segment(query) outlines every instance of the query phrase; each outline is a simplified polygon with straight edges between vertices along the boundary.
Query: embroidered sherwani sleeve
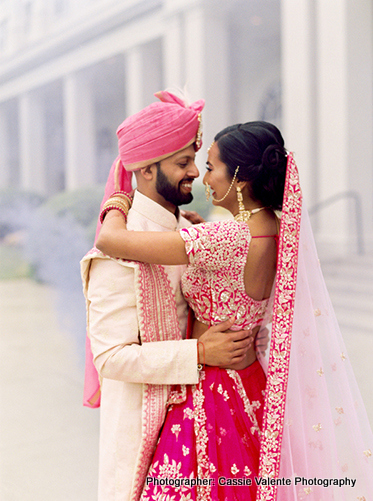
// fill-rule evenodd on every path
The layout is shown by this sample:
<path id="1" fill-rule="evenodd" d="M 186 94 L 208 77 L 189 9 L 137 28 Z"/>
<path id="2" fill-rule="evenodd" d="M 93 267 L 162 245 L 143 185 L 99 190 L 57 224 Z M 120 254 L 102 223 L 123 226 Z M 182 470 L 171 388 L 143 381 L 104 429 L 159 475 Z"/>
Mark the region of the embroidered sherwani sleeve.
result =
<path id="1" fill-rule="evenodd" d="M 196 340 L 172 340 L 140 344 L 135 290 L 134 289 L 134 269 L 126 267 L 111 259 L 95 258 L 91 262 L 87 291 L 88 329 L 95 366 L 101 377 L 117 380 L 136 383 L 167 384 L 194 384 L 198 381 Z"/>

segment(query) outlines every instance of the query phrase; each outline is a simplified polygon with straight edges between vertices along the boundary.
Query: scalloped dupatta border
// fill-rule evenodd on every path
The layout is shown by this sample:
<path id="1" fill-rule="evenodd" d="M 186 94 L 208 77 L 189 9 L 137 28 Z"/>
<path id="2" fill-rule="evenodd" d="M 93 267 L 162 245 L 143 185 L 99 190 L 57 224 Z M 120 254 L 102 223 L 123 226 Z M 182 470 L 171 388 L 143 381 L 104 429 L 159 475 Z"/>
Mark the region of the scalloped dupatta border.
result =
<path id="1" fill-rule="evenodd" d="M 289 369 L 291 340 L 296 286 L 300 227 L 302 203 L 302 196 L 297 168 L 292 154 L 288 152 L 286 178 L 284 192 L 284 198 L 280 230 L 278 257 L 273 312 L 271 344 L 266 389 L 259 464 L 259 478 L 268 479 L 275 479 L 279 473 L 284 422 L 285 407 Z M 277 501 L 277 485 L 265 485 L 261 483 L 257 492 L 257 501 Z"/>
<path id="2" fill-rule="evenodd" d="M 177 313 L 175 299 L 169 279 L 163 266 L 138 263 L 139 266 L 135 282 L 139 299 L 139 309 L 138 315 L 142 342 L 153 342 L 167 340 L 182 340 Z M 131 501 L 139 500 L 150 464 L 153 456 L 159 433 L 165 419 L 167 402 L 171 392 L 171 387 L 167 385 L 161 385 L 145 384 L 143 394 L 142 429 L 142 437 L 131 497 Z"/>

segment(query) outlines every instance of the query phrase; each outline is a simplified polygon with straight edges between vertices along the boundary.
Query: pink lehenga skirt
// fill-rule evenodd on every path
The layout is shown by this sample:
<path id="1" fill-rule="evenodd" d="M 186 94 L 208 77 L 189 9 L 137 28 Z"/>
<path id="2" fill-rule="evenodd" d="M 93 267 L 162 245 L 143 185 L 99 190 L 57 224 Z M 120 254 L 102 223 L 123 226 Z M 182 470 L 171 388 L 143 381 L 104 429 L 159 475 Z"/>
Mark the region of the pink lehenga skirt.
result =
<path id="1" fill-rule="evenodd" d="M 207 367 L 201 374 L 200 382 L 196 385 L 187 387 L 187 396 L 183 403 L 170 405 L 146 480 L 141 499 L 143 501 L 185 501 L 194 500 L 217 501 L 255 501 L 256 491 L 255 477 L 258 473 L 260 441 L 260 432 L 262 424 L 264 394 L 266 379 L 258 360 L 245 369 L 238 371 Z"/>

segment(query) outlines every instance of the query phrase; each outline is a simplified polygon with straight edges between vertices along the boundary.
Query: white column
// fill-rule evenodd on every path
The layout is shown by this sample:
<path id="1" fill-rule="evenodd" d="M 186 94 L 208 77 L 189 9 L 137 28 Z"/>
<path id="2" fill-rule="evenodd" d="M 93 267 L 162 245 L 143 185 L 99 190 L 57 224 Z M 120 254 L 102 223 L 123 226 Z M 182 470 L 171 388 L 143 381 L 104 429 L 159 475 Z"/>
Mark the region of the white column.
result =
<path id="1" fill-rule="evenodd" d="M 21 188 L 25 190 L 37 192 L 41 194 L 47 194 L 46 170 L 45 119 L 45 113 L 44 104 L 41 96 L 36 95 L 36 93 L 27 93 L 20 96 L 19 107 L 19 130 L 20 152 L 20 170 Z"/>
<path id="2" fill-rule="evenodd" d="M 135 47 L 125 53 L 125 108 L 127 117 L 136 113 L 143 108 L 144 98 L 143 100 L 144 92 L 144 83 L 143 78 L 147 78 L 143 73 L 143 61 L 141 47 Z"/>
<path id="3" fill-rule="evenodd" d="M 183 46 L 182 42 L 183 30 L 180 13 L 170 15 L 165 24 L 167 26 L 163 36 L 163 54 L 164 76 L 164 88 L 175 87 L 183 88 L 184 84 L 183 67 Z"/>
<path id="4" fill-rule="evenodd" d="M 295 152 L 299 166 L 302 184 L 308 206 L 353 189 L 362 195 L 365 235 L 373 245 L 373 168 L 373 93 L 372 84 L 373 62 L 373 6 L 369 0 L 288 0 L 282 0 L 283 92 L 283 130 L 287 146 Z M 356 250 L 354 207 L 349 199 L 344 199 L 320 211 L 317 220 L 317 240 L 319 249 L 341 254 Z"/>
<path id="5" fill-rule="evenodd" d="M 92 92 L 88 80 L 82 75 L 72 74 L 65 77 L 64 84 L 64 118 L 65 140 L 66 176 L 66 190 L 72 190 L 95 184 L 95 163 L 96 159 L 95 150 L 95 123 L 94 102 Z"/>
<path id="6" fill-rule="evenodd" d="M 367 249 L 373 250 L 373 121 L 373 88 L 372 84 L 373 66 L 373 5 L 371 0 L 359 0 L 359 2 L 349 0 L 347 4 L 346 27 L 347 31 L 348 85 L 347 91 L 348 115 L 347 120 L 349 132 L 348 137 L 348 187 L 359 192 L 362 198 L 363 226 Z M 349 239 L 354 234 L 355 224 L 350 217 Z"/>
<path id="7" fill-rule="evenodd" d="M 206 10 L 199 6 L 190 9 L 185 12 L 185 61 L 187 88 L 193 101 L 202 98 L 207 101 L 203 113 L 203 147 L 198 160 L 200 165 L 204 164 L 206 157 L 206 150 L 211 143 L 215 134 L 230 123 L 229 116 L 230 103 L 229 72 L 229 40 L 226 20 L 223 9 L 219 9 L 217 4 L 216 10 Z"/>
<path id="8" fill-rule="evenodd" d="M 282 57 L 282 130 L 287 148 L 294 152 L 300 173 L 303 193 L 309 207 L 317 201 L 317 139 L 316 135 L 317 99 L 316 92 L 317 78 L 316 53 L 315 0 L 281 0 L 281 35 Z"/>
<path id="9" fill-rule="evenodd" d="M 346 0 L 316 0 L 318 31 L 318 113 L 317 130 L 318 136 L 320 200 L 325 200 L 348 189 L 348 139 L 349 135 L 348 112 L 348 65 L 347 52 L 348 42 Z M 320 243 L 327 246 L 334 244 L 334 250 L 344 247 L 347 243 L 348 226 L 349 220 L 346 201 L 341 201 L 320 212 L 320 230 L 319 235 Z"/>
<path id="10" fill-rule="evenodd" d="M 144 72 L 143 83 L 142 82 L 144 105 L 145 106 L 155 101 L 154 93 L 158 91 L 163 90 L 164 86 L 162 79 L 162 52 L 163 54 L 162 45 L 162 39 L 159 37 L 146 44 L 142 48 L 142 56 Z"/>
<path id="11" fill-rule="evenodd" d="M 10 141 L 9 136 L 9 128 L 8 123 L 7 112 L 5 106 L 1 106 L 0 109 L 0 189 L 4 189 L 9 187 L 10 183 L 10 169 L 9 146 Z"/>
<path id="12" fill-rule="evenodd" d="M 206 43 L 204 31 L 206 27 L 206 19 L 204 13 L 203 7 L 197 6 L 185 10 L 184 18 L 185 22 L 185 34 L 184 38 L 185 42 L 185 77 L 188 93 L 193 101 L 201 98 L 205 98 L 205 79 Z"/>
<path id="13" fill-rule="evenodd" d="M 363 218 L 365 225 L 365 236 L 372 242 L 373 225 L 371 216 L 373 209 L 373 150 L 372 146 L 373 128 L 373 91 L 372 86 L 373 56 L 372 45 L 373 39 L 372 28 L 373 8 L 370 0 L 331 0 L 327 2 L 317 0 L 317 11 L 319 30 L 319 109 L 318 134 L 320 166 L 320 195 L 321 199 L 353 189 L 361 195 L 363 204 Z M 354 206 L 348 199 L 344 199 L 322 213 L 320 238 L 330 247 L 337 244 L 341 252 L 356 250 Z"/>

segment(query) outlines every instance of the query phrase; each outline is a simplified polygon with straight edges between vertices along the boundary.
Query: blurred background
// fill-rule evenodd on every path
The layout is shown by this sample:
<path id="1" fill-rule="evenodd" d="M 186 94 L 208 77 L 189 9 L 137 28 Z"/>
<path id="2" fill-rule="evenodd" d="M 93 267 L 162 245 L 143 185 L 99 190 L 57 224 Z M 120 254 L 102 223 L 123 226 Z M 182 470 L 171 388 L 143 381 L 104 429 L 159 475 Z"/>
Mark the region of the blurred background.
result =
<path id="1" fill-rule="evenodd" d="M 153 92 L 170 87 L 186 88 L 190 102 L 204 97 L 204 145 L 196 160 L 203 175 L 207 148 L 217 131 L 229 124 L 261 119 L 275 123 L 282 130 L 288 150 L 294 151 L 319 250 L 321 263 L 369 416 L 373 424 L 373 401 L 371 394 L 373 339 L 373 6 L 371 0 L 78 0 L 0 0 L 0 356 L 0 500 L 95 500 L 97 487 L 98 411 L 81 408 L 84 363 L 85 309 L 79 272 L 79 261 L 92 245 L 99 207 L 110 166 L 117 154 L 116 128 L 124 119 L 154 101 Z M 201 179 L 195 181 L 193 208 L 209 219 L 219 217 L 205 201 Z"/>

